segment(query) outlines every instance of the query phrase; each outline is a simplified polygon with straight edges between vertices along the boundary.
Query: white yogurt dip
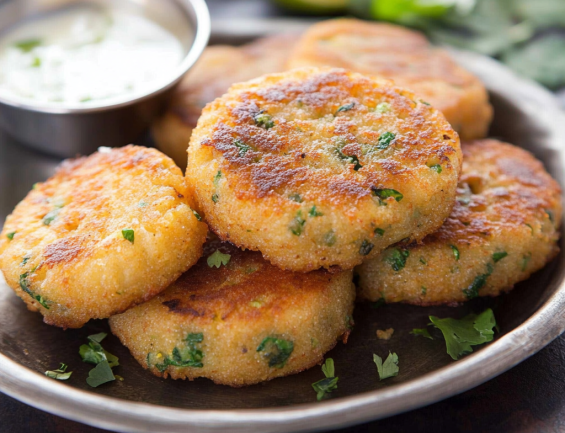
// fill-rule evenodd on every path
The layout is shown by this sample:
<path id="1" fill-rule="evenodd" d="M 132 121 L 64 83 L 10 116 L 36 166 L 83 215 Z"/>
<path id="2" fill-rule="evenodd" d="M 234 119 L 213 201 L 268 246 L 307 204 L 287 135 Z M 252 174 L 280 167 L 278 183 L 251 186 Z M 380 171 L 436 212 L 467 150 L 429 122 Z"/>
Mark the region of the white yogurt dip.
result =
<path id="1" fill-rule="evenodd" d="M 89 7 L 80 7 L 58 12 L 33 21 L 24 23 L 0 38 L 0 97 L 24 103 L 63 107 L 105 105 L 130 99 L 135 96 L 157 89 L 172 79 L 185 54 L 184 46 L 172 33 L 147 18 L 114 10 Z"/>

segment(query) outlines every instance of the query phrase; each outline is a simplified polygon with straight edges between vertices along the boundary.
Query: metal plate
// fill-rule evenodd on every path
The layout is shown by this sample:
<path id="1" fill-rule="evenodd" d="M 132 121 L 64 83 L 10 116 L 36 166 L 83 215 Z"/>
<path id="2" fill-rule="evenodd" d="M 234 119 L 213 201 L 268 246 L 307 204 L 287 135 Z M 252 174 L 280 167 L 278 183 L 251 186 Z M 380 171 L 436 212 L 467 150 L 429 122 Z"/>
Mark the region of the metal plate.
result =
<path id="1" fill-rule="evenodd" d="M 322 378 L 321 369 L 315 368 L 291 377 L 276 379 L 264 384 L 238 389 L 215 385 L 205 378 L 189 382 L 159 379 L 144 371 L 115 337 L 109 336 L 105 344 L 106 349 L 119 356 L 121 365 L 116 372 L 126 380 L 91 389 L 85 382 L 90 367 L 80 361 L 78 349 L 88 335 L 109 330 L 106 321 L 92 321 L 84 329 L 63 331 L 43 324 L 40 315 L 28 312 L 23 303 L 0 281 L 0 389 L 7 394 L 43 410 L 99 427 L 124 431 L 161 432 L 285 432 L 335 428 L 391 415 L 431 403 L 471 388 L 503 372 L 542 348 L 565 329 L 564 257 L 562 253 L 554 262 L 507 295 L 492 299 L 479 299 L 457 308 L 423 308 L 396 304 L 373 310 L 367 305 L 358 305 L 355 312 L 356 327 L 347 345 L 340 344 L 327 355 L 334 358 L 340 381 L 330 400 L 317 403 L 310 384 Z M 565 118 L 552 96 L 538 86 L 518 78 L 495 61 L 473 54 L 457 52 L 456 57 L 466 67 L 480 76 L 490 90 L 496 114 L 491 134 L 531 150 L 563 185 L 565 181 L 563 166 L 565 155 Z M 455 363 L 446 353 L 444 341 L 415 338 L 408 333 L 412 328 L 425 326 L 428 315 L 459 317 L 488 306 L 494 309 L 500 329 L 494 342 Z M 0 215 L 5 215 L 25 194 L 34 182 L 46 178 L 58 161 L 28 151 L 0 134 Z M 386 355 L 390 349 L 400 356 L 400 375 L 379 383 L 371 354 Z M 59 362 L 66 362 L 75 373 L 67 384 L 43 377 L 44 370 L 56 368 Z M 390 342 L 376 340 L 375 330 L 392 327 L 396 330 Z"/>

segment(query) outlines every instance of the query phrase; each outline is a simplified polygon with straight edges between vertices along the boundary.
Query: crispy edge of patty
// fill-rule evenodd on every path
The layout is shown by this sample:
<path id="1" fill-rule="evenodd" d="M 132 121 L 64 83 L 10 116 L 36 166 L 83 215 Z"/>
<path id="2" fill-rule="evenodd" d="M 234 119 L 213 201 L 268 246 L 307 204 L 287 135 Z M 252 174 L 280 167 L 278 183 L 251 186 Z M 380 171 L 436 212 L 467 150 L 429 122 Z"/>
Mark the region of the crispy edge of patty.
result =
<path id="1" fill-rule="evenodd" d="M 197 220 L 190 206 L 193 199 L 180 170 L 171 159 L 156 150 L 134 146 L 127 146 L 119 149 L 106 149 L 87 157 L 64 161 L 53 176 L 45 182 L 36 185 L 7 219 L 0 237 L 0 266 L 8 284 L 32 311 L 40 311 L 46 323 L 66 328 L 78 328 L 90 319 L 105 318 L 151 298 L 163 290 L 200 258 L 208 226 Z M 133 229 L 133 238 L 128 240 L 122 230 Z"/>
<path id="2" fill-rule="evenodd" d="M 336 19 L 325 21 L 312 25 L 303 35 L 289 59 L 289 68 L 312 66 L 329 66 L 343 68 L 370 75 L 378 75 L 394 80 L 398 86 L 410 89 L 441 111 L 459 134 L 462 140 L 480 139 L 486 136 L 494 113 L 486 89 L 479 79 L 456 63 L 447 51 L 433 47 L 421 33 L 399 26 L 383 23 L 374 23 L 353 19 Z M 331 46 L 330 39 L 343 36 L 359 39 L 359 43 L 349 43 L 341 47 Z M 352 61 L 351 56 L 353 52 L 366 57 L 366 61 Z M 363 47 L 364 41 L 375 40 L 381 41 L 367 48 Z"/>
<path id="3" fill-rule="evenodd" d="M 419 305 L 456 304 L 477 296 L 495 296 L 511 290 L 515 284 L 528 278 L 547 264 L 559 251 L 557 243 L 562 213 L 561 188 L 532 154 L 515 146 L 495 140 L 488 139 L 463 144 L 464 160 L 458 199 L 451 215 L 437 232 L 425 238 L 421 244 L 401 245 L 388 249 L 379 256 L 369 260 L 355 270 L 359 277 L 359 298 L 375 301 L 383 297 L 386 302 L 404 302 Z"/>
<path id="4" fill-rule="evenodd" d="M 350 270 L 335 275 L 322 270 L 303 275 L 281 270 L 269 264 L 258 253 L 240 250 L 229 244 L 215 241 L 205 244 L 205 255 L 200 262 L 164 292 L 148 302 L 109 319 L 112 331 L 130 351 L 138 362 L 156 376 L 192 380 L 198 377 L 207 377 L 216 383 L 238 387 L 257 383 L 279 377 L 297 373 L 320 363 L 326 352 L 333 348 L 340 337 L 345 343 L 350 331 L 355 293 Z M 228 264 L 218 269 L 207 264 L 207 259 L 215 250 L 232 255 Z M 170 364 L 190 364 L 189 359 L 201 361 L 202 367 L 187 366 L 179 367 Z M 278 349 L 271 339 L 278 339 L 283 347 Z M 175 357 L 175 347 L 181 358 Z M 289 341 L 293 346 L 289 355 Z"/>
<path id="5" fill-rule="evenodd" d="M 187 157 L 186 152 L 192 132 L 205 105 L 227 92 L 230 86 L 236 82 L 249 80 L 267 73 L 286 71 L 286 62 L 291 50 L 298 39 L 298 35 L 290 34 L 282 34 L 261 38 L 240 47 L 220 45 L 207 47 L 198 62 L 182 81 L 172 96 L 165 113 L 154 121 L 151 128 L 152 135 L 159 149 L 174 159 L 181 169 L 185 169 Z"/>
<path id="6" fill-rule="evenodd" d="M 458 137 L 440 112 L 425 104 L 411 99 L 414 94 L 392 86 L 389 82 L 337 69 L 308 68 L 268 76 L 232 87 L 229 93 L 206 107 L 191 140 L 187 176 L 195 187 L 197 202 L 212 230 L 222 238 L 242 247 L 261 251 L 268 260 L 285 270 L 304 271 L 335 266 L 348 269 L 360 264 L 365 254 L 376 254 L 388 246 L 407 237 L 418 240 L 438 229 L 451 210 L 461 163 L 461 156 Z M 383 98 L 388 99 L 395 114 L 387 115 L 371 112 L 360 102 L 345 114 L 337 113 L 333 123 L 327 123 L 322 135 L 337 130 L 348 140 L 357 126 L 349 115 L 365 119 L 374 116 L 378 125 L 384 124 L 381 116 L 389 116 L 387 121 L 401 131 L 398 142 L 403 154 L 392 153 L 390 159 L 372 161 L 367 159 L 365 170 L 356 171 L 352 164 L 344 164 L 317 144 L 308 152 L 299 135 L 308 136 L 313 126 L 302 121 L 300 134 L 293 130 L 293 121 L 273 114 L 274 127 L 267 130 L 254 124 L 254 112 L 280 106 L 288 110 L 296 98 L 313 107 L 308 119 L 313 121 L 326 112 L 336 113 L 341 102 L 367 98 L 375 105 Z M 300 235 L 288 230 L 300 211 L 303 222 L 313 206 L 317 206 L 327 217 L 309 219 Z M 404 190 L 405 197 L 402 202 L 391 197 L 377 205 L 374 196 L 381 188 Z M 323 245 L 323 237 L 336 227 L 341 231 L 334 246 Z M 444 166 L 440 177 L 426 163 L 432 160 Z M 360 146 L 354 135 L 351 152 L 360 152 Z M 375 228 L 386 226 L 387 232 L 384 236 L 375 234 Z M 366 131 L 375 144 L 381 133 Z M 304 203 L 293 201 L 291 192 L 302 195 Z M 310 168 L 310 163 L 319 165 L 316 170 Z M 247 147 L 243 153 L 239 141 Z"/>

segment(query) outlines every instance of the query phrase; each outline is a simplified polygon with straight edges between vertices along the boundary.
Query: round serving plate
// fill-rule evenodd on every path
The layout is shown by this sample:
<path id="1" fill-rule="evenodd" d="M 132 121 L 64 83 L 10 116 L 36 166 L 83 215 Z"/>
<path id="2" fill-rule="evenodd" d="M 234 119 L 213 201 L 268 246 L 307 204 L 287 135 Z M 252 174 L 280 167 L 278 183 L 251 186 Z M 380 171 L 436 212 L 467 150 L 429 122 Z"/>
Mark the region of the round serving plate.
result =
<path id="1" fill-rule="evenodd" d="M 107 321 L 91 321 L 83 329 L 66 331 L 43 324 L 41 316 L 27 311 L 24 305 L 4 283 L 0 280 L 0 391 L 42 410 L 98 427 L 129 432 L 281 432 L 308 431 L 340 427 L 388 416 L 426 405 L 472 388 L 507 370 L 542 348 L 565 330 L 565 277 L 564 255 L 560 254 L 550 265 L 516 287 L 510 294 L 490 299 L 477 299 L 456 308 L 391 305 L 375 309 L 367 304 L 359 304 L 354 314 L 356 325 L 347 345 L 340 344 L 327 355 L 334 358 L 339 385 L 328 400 L 317 402 L 311 383 L 324 378 L 319 367 L 299 374 L 258 385 L 237 389 L 216 385 L 204 378 L 191 382 L 160 379 L 143 370 L 116 338 L 110 335 L 103 343 L 106 349 L 120 357 L 120 365 L 115 372 L 125 379 L 90 389 L 85 380 L 91 367 L 81 362 L 78 350 L 90 333 L 109 332 Z M 565 118 L 553 96 L 537 85 L 519 78 L 495 61 L 475 54 L 453 52 L 458 61 L 481 78 L 490 92 L 495 111 L 491 135 L 512 142 L 533 152 L 561 184 L 565 185 Z M 488 307 L 493 308 L 499 327 L 494 341 L 455 363 L 447 354 L 444 341 L 416 338 L 408 332 L 425 326 L 431 314 L 441 317 L 461 317 L 471 312 L 479 312 Z M 51 173 L 57 161 L 28 151 L 0 134 L 0 222 L 35 181 L 43 179 Z M 386 357 L 389 351 L 397 352 L 400 360 L 399 376 L 380 382 L 372 357 L 373 353 Z M 57 368 L 60 362 L 68 364 L 74 373 L 68 382 L 59 382 L 43 376 L 44 371 Z M 378 340 L 374 331 L 392 327 L 395 331 L 391 341 Z"/>

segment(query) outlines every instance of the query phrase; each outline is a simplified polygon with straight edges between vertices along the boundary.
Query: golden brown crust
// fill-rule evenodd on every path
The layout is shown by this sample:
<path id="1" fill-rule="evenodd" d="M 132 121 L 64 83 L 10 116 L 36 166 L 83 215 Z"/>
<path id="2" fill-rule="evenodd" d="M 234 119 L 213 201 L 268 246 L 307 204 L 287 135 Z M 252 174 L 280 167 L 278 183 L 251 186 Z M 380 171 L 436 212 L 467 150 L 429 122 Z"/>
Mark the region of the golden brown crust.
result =
<path id="1" fill-rule="evenodd" d="M 458 200 L 450 216 L 438 231 L 428 236 L 420 243 L 387 250 L 380 256 L 369 260 L 357 269 L 360 277 L 360 297 L 372 300 L 384 297 L 387 302 L 404 302 L 422 305 L 462 302 L 474 295 L 473 283 L 479 296 L 495 296 L 512 288 L 514 284 L 527 278 L 542 267 L 556 255 L 562 209 L 560 187 L 530 153 L 511 145 L 493 140 L 484 140 L 463 144 L 464 163 L 458 191 Z M 408 253 L 404 268 L 396 271 L 392 267 L 395 250 Z M 481 276 L 485 276 L 483 285 L 477 288 L 481 283 Z"/>
<path id="2" fill-rule="evenodd" d="M 451 209 L 461 162 L 458 136 L 439 112 L 418 100 L 410 92 L 394 87 L 388 82 L 341 70 L 311 68 L 270 75 L 231 87 L 230 92 L 207 106 L 191 139 L 187 176 L 195 186 L 198 204 L 212 228 L 219 236 L 242 247 L 260 251 L 273 263 L 282 268 L 301 271 L 334 266 L 349 269 L 362 261 L 364 253 L 376 254 L 387 246 L 404 238 L 420 239 L 439 227 Z M 386 197 L 382 190 L 400 192 L 402 197 Z M 375 228 L 385 229 L 385 235 L 375 235 Z M 440 165 L 443 169 L 441 175 L 431 167 Z M 323 241 L 332 232 L 332 243 Z"/>
<path id="3" fill-rule="evenodd" d="M 347 339 L 355 294 L 350 271 L 333 274 L 323 271 L 301 274 L 280 270 L 264 260 L 259 253 L 239 250 L 232 245 L 214 240 L 206 243 L 204 257 L 195 266 L 168 289 L 149 302 L 110 319 L 112 330 L 129 349 L 141 365 L 156 375 L 178 379 L 207 377 L 220 384 L 243 386 L 299 372 L 321 362 L 324 354 L 334 346 L 339 338 Z M 201 367 L 167 365 L 166 358 L 170 359 L 175 347 L 182 349 L 188 334 L 202 334 L 202 340 L 196 348 L 204 354 Z M 278 338 L 292 343 L 293 347 L 289 357 L 279 366 L 270 366 L 264 351 L 257 349 L 265 339 L 270 337 Z M 231 256 L 229 263 L 218 268 L 210 268 L 206 259 L 217 250 Z"/>
<path id="4" fill-rule="evenodd" d="M 87 157 L 63 162 L 54 176 L 44 183 L 38 184 L 8 217 L 0 238 L 0 266 L 9 284 L 31 309 L 41 311 L 47 323 L 66 328 L 80 327 L 91 318 L 104 318 L 152 297 L 164 289 L 199 258 L 207 229 L 205 224 L 197 221 L 190 207 L 192 198 L 180 171 L 173 161 L 156 150 L 133 146 L 117 149 L 106 149 Z M 133 230 L 134 242 L 127 240 L 121 232 L 127 229 Z"/>
<path id="5" fill-rule="evenodd" d="M 445 50 L 433 48 L 422 34 L 395 25 L 380 23 L 370 23 L 353 19 L 337 19 L 326 21 L 313 25 L 303 36 L 289 60 L 289 68 L 312 66 L 329 66 L 343 68 L 370 75 L 377 75 L 393 79 L 398 86 L 410 89 L 441 111 L 464 140 L 481 138 L 486 135 L 492 116 L 492 111 L 485 88 L 476 77 L 456 64 Z"/>
<path id="6" fill-rule="evenodd" d="M 197 121 L 205 105 L 226 92 L 232 84 L 255 78 L 267 73 L 280 72 L 286 70 L 286 62 L 290 52 L 298 39 L 298 35 L 286 34 L 261 38 L 251 43 L 238 47 L 218 45 L 207 47 L 196 65 L 183 80 L 173 94 L 167 110 L 152 126 L 152 133 L 158 148 L 165 153 L 173 158 L 183 170 L 186 166 L 187 157 L 186 152 L 192 131 L 196 127 Z"/>

